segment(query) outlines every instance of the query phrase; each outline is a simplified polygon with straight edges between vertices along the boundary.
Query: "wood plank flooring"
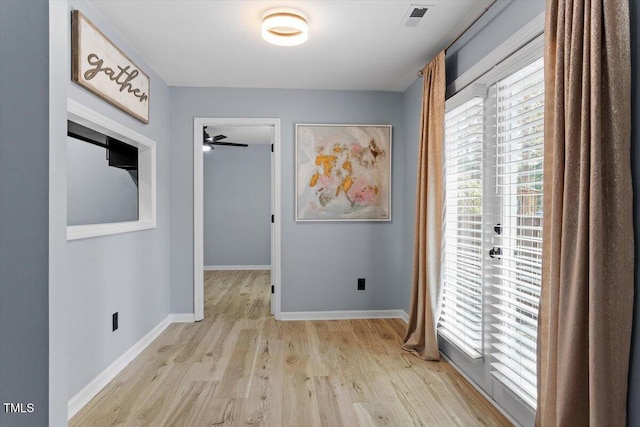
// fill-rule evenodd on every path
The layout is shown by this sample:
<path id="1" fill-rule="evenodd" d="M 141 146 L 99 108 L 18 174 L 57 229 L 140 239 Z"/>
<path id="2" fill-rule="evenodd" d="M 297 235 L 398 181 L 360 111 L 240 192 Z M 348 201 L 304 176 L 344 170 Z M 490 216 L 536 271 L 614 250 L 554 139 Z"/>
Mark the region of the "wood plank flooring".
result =
<path id="1" fill-rule="evenodd" d="M 401 350 L 401 339 L 405 326 L 399 319 L 276 322 L 269 314 L 270 280 L 269 271 L 215 271 L 205 273 L 205 321 L 193 324 L 172 324 L 69 422 L 72 427 L 99 426 L 265 426 L 285 427 L 426 426 L 507 426 L 512 425 L 446 362 L 425 362 Z"/>

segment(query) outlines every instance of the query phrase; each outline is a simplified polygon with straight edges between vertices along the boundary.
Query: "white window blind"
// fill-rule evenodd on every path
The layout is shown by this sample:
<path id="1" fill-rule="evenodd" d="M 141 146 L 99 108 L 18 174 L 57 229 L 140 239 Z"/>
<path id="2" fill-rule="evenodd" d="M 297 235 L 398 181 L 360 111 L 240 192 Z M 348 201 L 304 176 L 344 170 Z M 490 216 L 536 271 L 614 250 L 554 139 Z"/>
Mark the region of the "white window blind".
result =
<path id="1" fill-rule="evenodd" d="M 492 375 L 532 407 L 536 408 L 536 352 L 538 305 L 540 294 L 542 251 L 543 151 L 543 127 L 544 89 L 543 60 L 541 59 L 496 83 L 496 117 L 497 125 L 496 158 L 496 184 L 499 201 L 499 220 L 501 232 L 494 235 L 494 241 L 502 253 L 494 260 L 498 273 L 492 278 L 492 319 L 491 323 Z"/>
<path id="2" fill-rule="evenodd" d="M 484 103 L 482 98 L 474 98 L 447 113 L 445 119 L 445 247 L 443 259 L 443 296 L 438 330 L 440 335 L 447 339 L 472 358 L 481 358 L 482 338 L 482 263 L 483 256 L 482 233 L 482 189 L 483 185 Z"/>

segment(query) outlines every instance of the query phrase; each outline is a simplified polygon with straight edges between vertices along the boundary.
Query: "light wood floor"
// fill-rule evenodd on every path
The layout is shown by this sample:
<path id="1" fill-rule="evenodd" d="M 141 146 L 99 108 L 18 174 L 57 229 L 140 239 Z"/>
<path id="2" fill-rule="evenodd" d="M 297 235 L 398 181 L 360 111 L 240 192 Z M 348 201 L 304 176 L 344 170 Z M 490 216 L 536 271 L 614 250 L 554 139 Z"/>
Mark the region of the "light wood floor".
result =
<path id="1" fill-rule="evenodd" d="M 405 325 L 401 320 L 306 321 L 276 322 L 269 314 L 269 271 L 219 271 L 205 273 L 205 321 L 193 324 L 173 324 L 71 420 L 70 426 L 264 426 L 287 427 L 326 426 L 509 426 L 509 422 L 477 392 L 446 362 L 425 362 L 399 349 Z"/>

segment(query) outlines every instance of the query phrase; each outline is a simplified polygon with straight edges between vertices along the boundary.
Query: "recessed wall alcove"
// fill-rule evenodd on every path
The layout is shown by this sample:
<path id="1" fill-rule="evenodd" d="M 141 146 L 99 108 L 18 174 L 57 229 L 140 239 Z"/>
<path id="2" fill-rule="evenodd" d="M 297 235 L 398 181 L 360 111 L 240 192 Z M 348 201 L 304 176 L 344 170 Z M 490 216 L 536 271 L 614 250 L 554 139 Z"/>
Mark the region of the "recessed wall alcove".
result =
<path id="1" fill-rule="evenodd" d="M 123 213 L 124 220 L 117 219 L 113 222 L 74 224 L 67 224 L 67 240 L 73 240 L 135 231 L 156 228 L 156 142 L 101 114 L 69 98 L 67 104 L 67 118 L 70 123 L 81 125 L 75 129 L 91 131 L 97 135 L 102 135 L 110 140 L 117 141 L 117 145 L 133 150 L 137 148 L 137 174 L 131 174 L 131 179 L 137 180 L 137 216 L 135 212 Z M 108 198 L 109 194 L 94 194 L 99 206 L 101 197 Z M 82 177 L 74 177 L 74 179 L 82 179 Z M 135 200 L 129 204 L 136 204 Z M 127 209 L 132 211 L 135 207 Z M 69 165 L 70 171 L 73 165 Z M 74 160 L 70 158 L 70 162 Z"/>

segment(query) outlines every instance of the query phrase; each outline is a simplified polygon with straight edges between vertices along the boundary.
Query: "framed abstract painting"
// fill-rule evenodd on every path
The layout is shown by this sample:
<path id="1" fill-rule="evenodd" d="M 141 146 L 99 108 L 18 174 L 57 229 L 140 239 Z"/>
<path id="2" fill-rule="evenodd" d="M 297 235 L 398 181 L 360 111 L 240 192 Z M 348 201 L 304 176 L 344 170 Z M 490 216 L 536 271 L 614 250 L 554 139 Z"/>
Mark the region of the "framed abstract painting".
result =
<path id="1" fill-rule="evenodd" d="M 391 187 L 392 129 L 390 125 L 340 125 L 318 124 L 296 124 L 296 221 L 391 221 Z"/>

